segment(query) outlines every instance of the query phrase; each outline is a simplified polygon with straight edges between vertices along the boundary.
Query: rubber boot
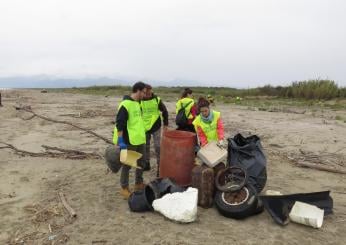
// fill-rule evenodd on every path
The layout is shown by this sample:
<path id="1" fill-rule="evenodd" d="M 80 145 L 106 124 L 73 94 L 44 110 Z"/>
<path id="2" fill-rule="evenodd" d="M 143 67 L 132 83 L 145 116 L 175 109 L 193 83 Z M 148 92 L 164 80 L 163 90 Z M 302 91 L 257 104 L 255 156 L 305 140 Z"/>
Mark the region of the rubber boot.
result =
<path id="1" fill-rule="evenodd" d="M 125 188 L 121 188 L 120 193 L 122 197 L 126 200 L 128 199 L 131 194 L 131 192 L 128 187 L 123 187 Z"/>

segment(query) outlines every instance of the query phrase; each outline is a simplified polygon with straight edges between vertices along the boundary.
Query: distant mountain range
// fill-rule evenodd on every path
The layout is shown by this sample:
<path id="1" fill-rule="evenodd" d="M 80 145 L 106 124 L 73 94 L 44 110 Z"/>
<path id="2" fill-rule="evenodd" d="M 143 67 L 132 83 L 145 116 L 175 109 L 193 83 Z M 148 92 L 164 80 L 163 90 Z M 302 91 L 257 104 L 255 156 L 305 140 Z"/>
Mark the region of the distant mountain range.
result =
<path id="1" fill-rule="evenodd" d="M 0 77 L 0 88 L 63 88 L 80 87 L 99 86 L 106 85 L 104 86 L 119 85 L 131 85 L 138 80 L 133 79 L 121 78 L 121 79 L 105 77 L 98 77 L 76 78 L 62 78 L 53 76 L 43 75 L 38 75 L 34 76 L 22 76 L 4 77 Z M 173 79 L 175 80 L 166 81 L 152 80 L 148 81 L 144 80 L 144 82 L 148 82 L 154 86 L 170 86 L 168 87 L 177 86 L 210 86 L 210 84 L 214 84 L 215 87 L 215 83 L 202 83 L 197 81 L 180 79 Z"/>
<path id="2" fill-rule="evenodd" d="M 0 77 L 0 87 L 5 88 L 58 88 L 81 87 L 85 87 L 97 85 L 126 85 L 130 82 L 123 80 L 112 79 L 107 77 L 91 78 L 75 78 L 77 79 L 69 78 L 61 78 L 53 77 L 42 75 L 37 76 L 9 77 Z"/>

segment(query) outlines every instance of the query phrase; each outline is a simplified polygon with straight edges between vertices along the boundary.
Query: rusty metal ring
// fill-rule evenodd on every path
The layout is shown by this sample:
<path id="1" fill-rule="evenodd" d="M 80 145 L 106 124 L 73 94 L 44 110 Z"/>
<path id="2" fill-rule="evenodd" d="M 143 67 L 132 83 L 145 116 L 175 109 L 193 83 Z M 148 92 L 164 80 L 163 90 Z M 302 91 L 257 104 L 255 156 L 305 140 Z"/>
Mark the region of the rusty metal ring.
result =
<path id="1" fill-rule="evenodd" d="M 215 185 L 218 190 L 224 192 L 234 192 L 238 191 L 244 187 L 246 185 L 248 178 L 247 172 L 242 168 L 233 166 L 234 167 L 229 167 L 224 169 L 219 172 L 218 173 L 215 179 Z"/>

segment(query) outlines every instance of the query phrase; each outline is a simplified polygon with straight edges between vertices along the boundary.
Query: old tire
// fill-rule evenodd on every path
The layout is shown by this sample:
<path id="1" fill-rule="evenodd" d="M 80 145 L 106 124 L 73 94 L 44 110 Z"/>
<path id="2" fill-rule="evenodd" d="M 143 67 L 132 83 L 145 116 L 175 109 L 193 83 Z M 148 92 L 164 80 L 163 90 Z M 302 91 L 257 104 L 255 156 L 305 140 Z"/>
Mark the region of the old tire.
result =
<path id="1" fill-rule="evenodd" d="M 258 205 L 258 201 L 256 189 L 251 185 L 246 185 L 240 190 L 236 192 L 230 193 L 232 192 L 227 192 L 217 191 L 215 197 L 214 201 L 219 213 L 226 217 L 237 219 L 243 219 L 254 214 L 259 211 L 257 209 Z"/>

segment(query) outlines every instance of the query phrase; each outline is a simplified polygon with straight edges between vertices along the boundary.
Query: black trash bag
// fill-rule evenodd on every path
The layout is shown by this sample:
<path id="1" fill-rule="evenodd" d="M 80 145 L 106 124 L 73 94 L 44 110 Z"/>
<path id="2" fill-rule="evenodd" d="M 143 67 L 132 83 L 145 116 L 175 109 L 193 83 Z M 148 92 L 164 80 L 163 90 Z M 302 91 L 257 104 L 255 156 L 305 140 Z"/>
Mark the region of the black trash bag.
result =
<path id="1" fill-rule="evenodd" d="M 258 198 L 256 189 L 251 185 L 246 185 L 241 189 L 237 191 L 233 192 L 224 192 L 217 190 L 214 200 L 215 205 L 220 214 L 224 216 L 229 218 L 240 219 L 244 219 L 250 216 L 252 216 L 263 212 L 263 204 Z"/>
<path id="2" fill-rule="evenodd" d="M 182 192 L 186 190 L 186 189 L 177 185 L 172 179 L 168 178 L 157 178 L 149 183 L 148 186 L 150 186 L 152 189 L 154 193 L 155 197 L 155 199 L 161 198 L 163 196 L 168 193 Z"/>
<path id="3" fill-rule="evenodd" d="M 262 191 L 266 183 L 267 178 L 266 165 L 266 158 L 264 154 L 262 145 L 258 136 L 254 135 L 244 138 L 241 134 L 237 134 L 232 138 L 228 138 L 228 159 L 227 159 L 229 166 L 237 166 L 242 168 L 246 170 L 249 177 L 248 182 L 253 186 L 254 186 L 258 194 Z"/>
<path id="4" fill-rule="evenodd" d="M 314 205 L 324 210 L 324 214 L 327 215 L 333 213 L 333 200 L 330 196 L 330 191 L 322 191 L 324 192 L 303 193 L 287 195 L 280 195 L 276 196 L 268 195 L 264 195 L 258 196 L 263 203 L 265 208 L 270 214 L 276 223 L 283 225 L 287 225 L 289 222 L 289 214 L 295 202 L 298 201 Z"/>
<path id="5" fill-rule="evenodd" d="M 120 149 L 119 147 L 114 145 L 111 145 L 107 147 L 105 151 L 105 157 L 106 163 L 109 168 L 113 173 L 117 173 L 120 169 L 122 167 L 122 163 L 120 161 Z"/>
<path id="6" fill-rule="evenodd" d="M 152 204 L 155 199 L 155 195 L 153 189 L 149 186 L 147 184 L 143 190 L 132 192 L 128 200 L 128 204 L 131 211 L 135 212 L 139 212 L 152 211 L 153 209 Z"/>

